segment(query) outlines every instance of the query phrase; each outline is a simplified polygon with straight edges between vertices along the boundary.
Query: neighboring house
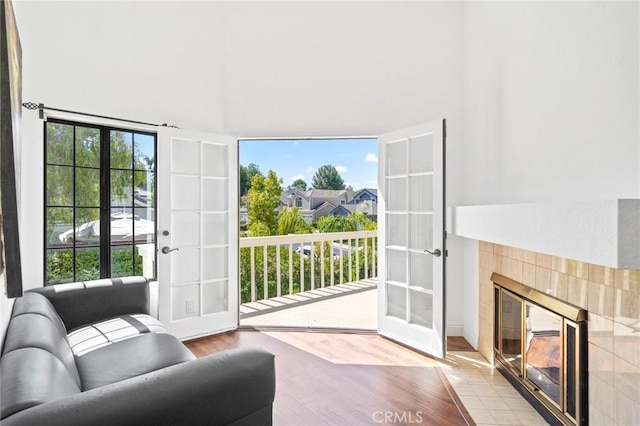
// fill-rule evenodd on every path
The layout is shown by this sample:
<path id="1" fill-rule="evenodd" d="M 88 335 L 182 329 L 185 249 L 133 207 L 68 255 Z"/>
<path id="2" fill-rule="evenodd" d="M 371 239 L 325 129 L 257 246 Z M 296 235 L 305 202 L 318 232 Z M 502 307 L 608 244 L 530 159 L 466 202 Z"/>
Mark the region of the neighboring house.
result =
<path id="1" fill-rule="evenodd" d="M 283 190 L 278 211 L 288 207 L 296 207 L 301 210 L 303 218 L 309 223 L 315 222 L 322 217 L 331 215 L 336 216 L 345 216 L 351 213 L 364 213 L 374 221 L 377 217 L 377 189 L 364 189 L 356 194 L 352 187 L 350 186 L 343 190 L 311 189 L 304 191 L 295 187 L 288 187 Z"/>

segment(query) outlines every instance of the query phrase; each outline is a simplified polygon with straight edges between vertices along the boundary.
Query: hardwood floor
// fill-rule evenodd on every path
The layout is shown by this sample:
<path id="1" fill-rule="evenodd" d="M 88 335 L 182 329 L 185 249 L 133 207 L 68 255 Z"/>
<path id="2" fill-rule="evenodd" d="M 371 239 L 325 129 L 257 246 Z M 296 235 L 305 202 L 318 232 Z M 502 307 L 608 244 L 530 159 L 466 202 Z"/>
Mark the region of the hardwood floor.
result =
<path id="1" fill-rule="evenodd" d="M 376 335 L 305 332 L 271 332 L 243 330 L 186 342 L 187 347 L 198 357 L 245 345 L 259 345 L 275 354 L 276 366 L 276 396 L 274 404 L 274 425 L 314 426 L 319 425 L 374 425 L 378 424 L 468 425 L 474 424 L 438 366 L 437 361 Z"/>

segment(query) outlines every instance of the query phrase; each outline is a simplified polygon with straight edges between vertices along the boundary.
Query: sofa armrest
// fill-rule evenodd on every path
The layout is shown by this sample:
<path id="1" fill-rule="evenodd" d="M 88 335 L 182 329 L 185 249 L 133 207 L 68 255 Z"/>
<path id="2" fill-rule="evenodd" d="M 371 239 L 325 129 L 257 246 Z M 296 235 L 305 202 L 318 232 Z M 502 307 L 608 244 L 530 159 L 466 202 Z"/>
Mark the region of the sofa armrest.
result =
<path id="1" fill-rule="evenodd" d="M 168 367 L 160 370 L 33 407 L 3 419 L 3 426 L 35 424 L 62 425 L 182 425 L 271 424 L 271 409 L 275 393 L 275 378 L 274 355 L 259 347 L 245 347 L 227 351 Z"/>
<path id="2" fill-rule="evenodd" d="M 71 330 L 82 325 L 121 315 L 136 313 L 149 314 L 150 304 L 149 287 L 148 280 L 144 277 L 122 277 L 48 286 L 41 288 L 30 290 L 41 294 L 48 298 L 65 324 L 67 331 Z"/>

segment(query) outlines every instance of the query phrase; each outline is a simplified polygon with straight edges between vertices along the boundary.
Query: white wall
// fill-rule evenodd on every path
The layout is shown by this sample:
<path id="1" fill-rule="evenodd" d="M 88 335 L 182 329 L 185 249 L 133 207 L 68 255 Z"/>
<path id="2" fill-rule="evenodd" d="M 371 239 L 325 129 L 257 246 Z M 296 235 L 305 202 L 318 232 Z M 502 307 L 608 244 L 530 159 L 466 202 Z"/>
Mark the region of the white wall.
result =
<path id="1" fill-rule="evenodd" d="M 463 6 L 453 2 L 49 2 L 16 2 L 15 9 L 23 46 L 24 74 L 23 99 L 52 106 L 159 123 L 168 122 L 185 128 L 247 137 L 348 136 L 374 135 L 446 116 L 449 121 L 449 164 L 449 204 L 458 205 L 462 194 L 462 76 Z M 42 199 L 42 127 L 34 112 L 25 112 L 23 135 L 25 152 L 29 152 L 23 171 L 24 192 L 29 194 L 23 204 L 23 239 L 26 288 L 42 285 Z M 461 293 L 462 253 L 451 248 L 449 323 L 462 328 Z"/>
<path id="2" fill-rule="evenodd" d="M 640 198 L 639 45 L 639 11 L 637 2 L 469 2 L 464 7 L 464 179 L 463 205 L 625 198 Z M 478 270 L 472 259 L 477 259 L 477 242 L 467 241 L 466 248 L 464 294 L 477 294 Z M 477 310 L 465 309 L 465 335 L 477 335 Z"/>
<path id="3" fill-rule="evenodd" d="M 465 204 L 491 204 L 576 199 L 640 198 L 640 115 L 638 2 L 604 2 L 471 2 L 464 6 L 464 64 Z"/>

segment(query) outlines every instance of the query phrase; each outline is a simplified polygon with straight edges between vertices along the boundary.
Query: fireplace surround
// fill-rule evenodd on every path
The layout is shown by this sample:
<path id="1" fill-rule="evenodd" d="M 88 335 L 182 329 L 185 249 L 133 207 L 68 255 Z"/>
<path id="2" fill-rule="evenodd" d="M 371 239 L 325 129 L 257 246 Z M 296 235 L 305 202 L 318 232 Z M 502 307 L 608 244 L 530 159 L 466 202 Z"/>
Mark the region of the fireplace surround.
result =
<path id="1" fill-rule="evenodd" d="M 640 389 L 638 382 L 640 375 L 640 269 L 632 270 L 618 269 L 480 240 L 478 246 L 478 318 L 477 339 L 470 335 L 469 341 L 477 341 L 478 350 L 489 362 L 494 363 L 493 346 L 494 317 L 493 298 L 494 284 L 491 280 L 492 272 L 497 273 L 588 311 L 588 342 L 589 424 L 594 426 L 607 425 L 640 425 Z"/>
<path id="2" fill-rule="evenodd" d="M 494 320 L 493 349 L 496 365 L 501 372 L 540 413 L 550 424 L 567 425 L 588 425 L 587 324 L 587 311 L 572 305 L 495 272 L 490 276 L 493 283 Z"/>

